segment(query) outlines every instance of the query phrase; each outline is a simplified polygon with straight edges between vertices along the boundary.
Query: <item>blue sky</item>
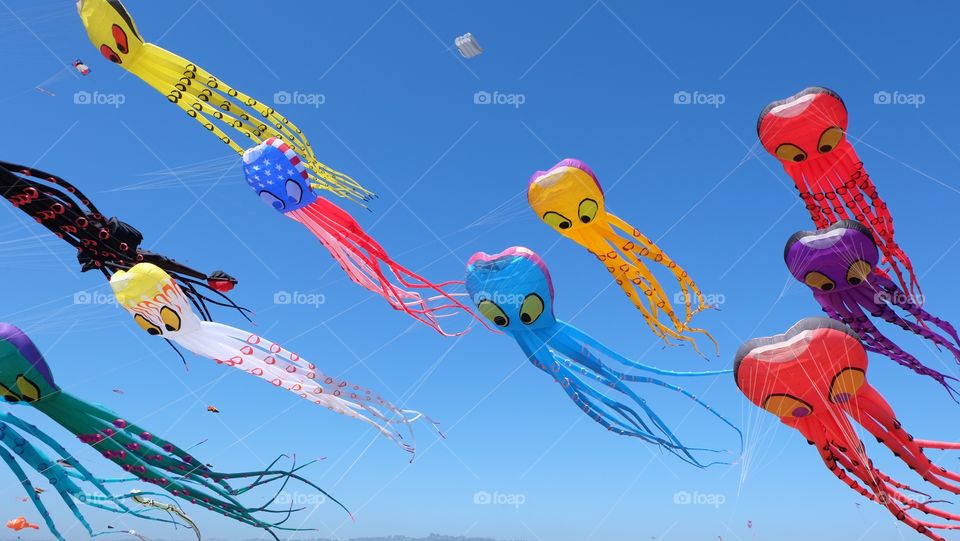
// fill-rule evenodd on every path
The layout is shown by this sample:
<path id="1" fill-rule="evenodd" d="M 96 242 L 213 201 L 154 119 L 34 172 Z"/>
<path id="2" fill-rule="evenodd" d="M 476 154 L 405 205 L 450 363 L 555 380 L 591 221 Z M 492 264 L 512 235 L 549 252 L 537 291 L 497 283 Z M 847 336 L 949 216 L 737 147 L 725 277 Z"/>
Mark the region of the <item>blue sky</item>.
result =
<path id="1" fill-rule="evenodd" d="M 960 262 L 955 216 L 960 142 L 955 105 L 959 56 L 956 6 L 908 7 L 898 2 L 874 2 L 869 9 L 817 1 L 640 3 L 614 0 L 557 2 L 287 1 L 276 7 L 250 0 L 126 2 L 143 35 L 265 101 L 279 91 L 317 96 L 322 105 L 292 104 L 278 107 L 308 134 L 318 156 L 380 194 L 370 213 L 341 201 L 398 260 L 436 280 L 459 278 L 470 254 L 524 244 L 543 255 L 554 276 L 558 314 L 626 354 L 659 366 L 681 369 L 727 368 L 738 345 L 750 337 L 780 333 L 800 318 L 820 313 L 808 290 L 790 278 L 780 256 L 787 236 L 811 225 L 787 175 L 756 143 L 755 118 L 765 104 L 813 84 L 831 87 L 845 99 L 850 113 L 850 136 L 896 219 L 898 238 L 921 275 L 930 311 L 957 320 L 955 269 Z M 553 381 L 529 365 L 511 339 L 477 329 L 461 339 L 445 339 L 401 316 L 347 280 L 309 233 L 260 204 L 246 186 L 232 153 L 141 81 L 103 59 L 89 42 L 70 1 L 2 0 L 0 10 L 6 160 L 25 162 L 61 175 L 91 194 L 100 208 L 133 224 L 145 234 L 145 246 L 203 269 L 223 268 L 241 280 L 233 298 L 256 311 L 257 330 L 334 373 L 345 374 L 441 421 L 449 439 L 439 442 L 422 426 L 416 462 L 366 428 L 198 357 L 186 372 L 166 345 L 140 332 L 124 313 L 107 302 L 108 286 L 97 274 L 80 275 L 70 249 L 6 206 L 0 216 L 2 320 L 24 327 L 41 346 L 63 388 L 106 405 L 185 445 L 209 439 L 196 453 L 222 470 L 251 469 L 282 453 L 328 458 L 308 473 L 355 511 L 357 522 L 322 504 L 305 522 L 326 537 L 443 533 L 534 540 L 755 540 L 916 536 L 833 478 L 801 436 L 747 403 L 729 377 L 687 384 L 746 431 L 746 455 L 738 465 L 697 470 L 633 440 L 611 435 L 582 417 Z M 721 343 L 721 356 L 706 362 L 687 348 L 663 349 L 592 257 L 542 224 L 525 205 L 524 192 L 529 175 L 569 156 L 589 163 L 607 189 L 608 207 L 658 241 L 723 307 L 699 318 Z M 870 380 L 891 401 L 905 427 L 916 436 L 956 441 L 960 432 L 949 420 L 958 407 L 934 384 L 875 357 Z M 731 445 L 720 424 L 685 416 L 684 404 L 643 389 L 688 440 L 715 446 Z M 203 511 L 191 510 L 209 537 L 250 538 L 259 533 Z M 33 515 L 7 473 L 0 473 L 2 516 Z M 905 334 L 895 338 L 930 363 L 956 374 L 953 360 Z M 89 512 L 96 522 L 134 527 L 154 537 L 190 539 L 191 535 Z M 456 36 L 470 31 L 486 52 L 466 62 L 448 50 Z M 867 440 L 879 467 L 910 482 L 917 481 L 886 452 Z M 477 91 L 522 96 L 522 105 L 474 104 Z M 103 476 L 116 475 L 115 467 L 73 442 L 79 456 Z M 922 97 L 922 105 L 875 104 L 876 92 Z M 278 292 L 316 295 L 319 305 L 276 305 Z M 17 408 L 18 414 L 69 442 L 69 436 L 34 411 Z M 680 91 L 715 97 L 720 106 L 673 103 Z M 719 505 L 676 505 L 673 496 L 681 492 L 710 496 Z M 496 494 L 521 505 L 477 505 L 475 494 Z M 93 72 L 81 79 L 63 67 L 79 57 Z M 77 91 L 116 103 L 75 104 Z M 62 507 L 50 500 L 66 530 L 72 523 Z M 94 294 L 92 305 L 73 302 L 79 291 Z M 957 456 L 933 454 L 944 465 L 958 467 Z M 197 175 L 196 163 L 212 160 L 212 167 Z M 220 312 L 222 322 L 240 324 L 232 314 Z M 33 90 L 40 83 L 55 97 Z"/>

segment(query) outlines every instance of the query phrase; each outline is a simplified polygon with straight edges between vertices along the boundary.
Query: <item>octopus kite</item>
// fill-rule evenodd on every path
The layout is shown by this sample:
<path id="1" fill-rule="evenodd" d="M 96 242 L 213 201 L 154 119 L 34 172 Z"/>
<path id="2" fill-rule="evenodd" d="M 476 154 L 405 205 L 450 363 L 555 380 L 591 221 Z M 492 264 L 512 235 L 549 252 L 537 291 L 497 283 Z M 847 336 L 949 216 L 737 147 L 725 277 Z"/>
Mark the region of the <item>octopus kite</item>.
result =
<path id="1" fill-rule="evenodd" d="M 655 368 L 624 357 L 577 328 L 555 318 L 553 309 L 554 289 L 549 271 L 539 256 L 527 248 L 514 247 L 495 255 L 475 253 L 467 263 L 466 287 L 482 315 L 513 338 L 532 364 L 552 377 L 576 405 L 594 421 L 615 434 L 637 438 L 666 450 L 686 462 L 701 467 L 720 462 L 705 463 L 694 454 L 710 450 L 686 447 L 631 384 L 645 384 L 659 387 L 680 394 L 704 409 L 740 434 L 737 428 L 708 405 L 689 392 L 659 377 L 713 376 L 730 373 L 730 370 L 710 372 L 679 372 Z M 604 359 L 651 375 L 628 374 L 608 365 Z"/>
<path id="2" fill-rule="evenodd" d="M 239 369 L 335 412 L 372 425 L 382 434 L 409 452 L 415 452 L 415 446 L 404 442 L 396 427 L 402 426 L 408 429 L 413 440 L 412 422 L 422 418 L 435 424 L 417 411 L 400 409 L 377 394 L 343 379 L 323 374 L 314 364 L 258 335 L 212 321 L 202 321 L 193 311 L 185 294 L 171 277 L 156 265 L 141 263 L 126 271 L 116 272 L 109 281 L 119 305 L 129 312 L 138 326 L 149 334 L 170 340 L 199 356 L 208 358 L 220 364 Z"/>
<path id="3" fill-rule="evenodd" d="M 173 276 L 205 319 L 211 319 L 207 304 L 226 306 L 245 312 L 224 294 L 234 288 L 238 280 L 222 271 L 215 271 L 208 275 L 159 254 L 140 248 L 143 237 L 138 230 L 115 217 L 108 218 L 76 187 L 60 177 L 29 167 L 0 161 L 0 194 L 17 208 L 76 249 L 82 272 L 97 270 L 108 278 L 115 272 L 129 268 L 140 262 L 148 262 L 160 267 Z"/>
<path id="4" fill-rule="evenodd" d="M 848 117 L 846 107 L 837 93 L 823 87 L 810 87 L 790 97 L 772 102 L 763 109 L 758 120 L 757 129 L 760 141 L 766 150 L 780 160 L 786 172 L 793 180 L 817 228 L 822 229 L 840 220 L 854 219 L 869 229 L 876 240 L 883 255 L 883 261 L 894 273 L 903 289 L 918 292 L 919 286 L 910 260 L 894 239 L 894 224 L 886 203 L 880 197 L 856 152 L 846 136 Z"/>
<path id="5" fill-rule="evenodd" d="M 868 355 L 856 335 L 844 324 L 825 318 L 808 318 L 799 322 L 784 334 L 751 340 L 743 344 L 736 355 L 734 374 L 738 387 L 751 402 L 780 418 L 785 425 L 795 428 L 818 452 L 825 465 L 833 474 L 863 497 L 882 505 L 899 520 L 931 539 L 944 541 L 936 530 L 960 530 L 960 516 L 916 499 L 917 495 L 926 495 L 892 478 L 874 466 L 864 443 L 857 437 L 853 422 L 858 424 L 930 485 L 960 495 L 960 474 L 934 464 L 924 453 L 924 449 L 960 449 L 960 443 L 916 439 L 904 430 L 885 398 L 867 382 Z M 915 517 L 919 512 L 937 518 L 943 522 L 931 522 Z"/>
<path id="6" fill-rule="evenodd" d="M 930 314 L 913 301 L 911 297 L 889 278 L 875 271 L 879 259 L 878 248 L 870 231 L 857 221 L 842 220 L 824 229 L 813 231 L 800 231 L 791 236 L 786 245 L 784 255 L 787 266 L 793 276 L 811 289 L 816 300 L 830 317 L 846 324 L 859 336 L 867 350 L 887 356 L 898 363 L 939 382 L 953 395 L 953 390 L 947 380 L 957 380 L 922 363 L 883 334 L 870 319 L 879 319 L 925 338 L 935 345 L 947 349 L 960 363 L 960 338 L 951 324 Z M 905 313 L 901 315 L 895 308 Z"/>
<path id="7" fill-rule="evenodd" d="M 43 502 L 18 461 L 22 461 L 46 479 L 91 536 L 95 534 L 76 503 L 148 519 L 142 512 L 130 509 L 125 503 L 132 495 L 115 496 L 106 487 L 108 483 L 138 481 L 156 486 L 162 493 L 136 492 L 138 496 L 172 497 L 205 508 L 242 523 L 266 530 L 274 539 L 278 539 L 273 530 L 300 531 L 282 526 L 295 510 L 271 508 L 276 496 L 252 508 L 238 500 L 240 496 L 255 487 L 279 483 L 282 492 L 290 480 L 300 481 L 325 494 L 322 490 L 297 474 L 304 466 L 294 467 L 288 471 L 271 470 L 279 459 L 264 470 L 238 473 L 222 473 L 213 470 L 178 446 L 101 406 L 87 402 L 61 389 L 55 382 L 51 370 L 35 345 L 19 328 L 0 322 L 0 395 L 9 404 L 28 404 L 59 424 L 133 477 L 121 480 L 99 479 L 50 436 L 10 414 L 0 414 L 0 457 L 14 473 L 51 532 L 59 541 L 63 540 Z M 54 451 L 60 458 L 51 460 L 18 430 L 39 441 Z M 236 480 L 252 480 L 246 486 L 234 488 L 230 483 Z M 268 522 L 261 514 L 280 515 L 284 519 Z M 81 488 L 80 483 L 89 485 L 95 491 L 89 494 Z M 175 522 L 153 517 L 161 522 Z"/>
<path id="8" fill-rule="evenodd" d="M 282 140 L 273 138 L 243 153 L 244 169 L 248 185 L 256 192 L 260 200 L 275 210 L 306 227 L 327 249 L 353 282 L 383 297 L 393 309 L 403 312 L 446 336 L 456 336 L 464 333 L 449 334 L 441 328 L 438 318 L 453 314 L 457 310 L 475 317 L 471 310 L 443 288 L 462 283 L 451 281 L 435 284 L 399 264 L 345 211 L 313 192 L 303 163 L 292 148 Z M 426 299 L 420 292 L 434 294 Z"/>
<path id="9" fill-rule="evenodd" d="M 304 158 L 310 181 L 316 188 L 328 190 L 342 197 L 363 201 L 369 200 L 373 195 L 348 176 L 329 167 L 318 161 L 307 139 L 300 129 L 273 109 L 228 85 L 197 65 L 156 45 L 143 40 L 130 14 L 119 0 L 79 0 L 77 5 L 80 16 L 90 40 L 105 58 L 137 76 L 158 91 L 240 155 L 244 150 L 224 129 L 232 129 L 258 144 L 271 137 L 283 139 Z"/>
<path id="10" fill-rule="evenodd" d="M 686 333 L 703 333 L 716 347 L 716 342 L 707 331 L 689 326 L 692 316 L 707 308 L 700 290 L 684 270 L 647 237 L 623 220 L 606 211 L 603 191 L 596 176 L 588 166 L 579 160 L 565 159 L 548 170 L 534 173 L 528 187 L 528 202 L 540 219 L 566 237 L 581 245 L 601 261 L 637 309 L 655 335 L 668 342 L 671 338 L 691 343 L 696 349 L 696 341 Z M 684 317 L 675 313 L 671 304 L 671 298 L 642 259 L 654 261 L 670 271 L 679 285 L 686 310 Z M 667 321 L 662 321 L 661 312 Z M 697 306 L 692 306 L 695 299 Z"/>

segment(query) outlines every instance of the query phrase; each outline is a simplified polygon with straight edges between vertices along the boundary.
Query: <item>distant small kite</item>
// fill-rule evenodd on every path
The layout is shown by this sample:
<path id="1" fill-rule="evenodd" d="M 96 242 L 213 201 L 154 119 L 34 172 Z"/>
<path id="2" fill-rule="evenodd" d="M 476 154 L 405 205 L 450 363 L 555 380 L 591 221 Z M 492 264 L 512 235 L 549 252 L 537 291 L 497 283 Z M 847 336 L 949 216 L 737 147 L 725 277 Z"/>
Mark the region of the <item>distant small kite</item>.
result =
<path id="1" fill-rule="evenodd" d="M 456 38 L 455 44 L 460 53 L 463 57 L 468 59 L 473 58 L 483 53 L 483 50 L 477 41 L 471 33 L 467 33 Z"/>
<path id="2" fill-rule="evenodd" d="M 214 406 L 208 406 L 207 409 L 208 412 L 215 413 L 220 413 L 219 409 Z"/>
<path id="3" fill-rule="evenodd" d="M 11 520 L 6 523 L 7 528 L 16 531 L 20 531 L 28 528 L 38 530 L 40 529 L 39 526 L 28 522 L 23 516 L 18 517 L 18 518 Z"/>
<path id="4" fill-rule="evenodd" d="M 76 59 L 72 64 L 75 69 L 81 74 L 85 76 L 89 75 L 91 71 L 89 67 L 80 59 Z"/>

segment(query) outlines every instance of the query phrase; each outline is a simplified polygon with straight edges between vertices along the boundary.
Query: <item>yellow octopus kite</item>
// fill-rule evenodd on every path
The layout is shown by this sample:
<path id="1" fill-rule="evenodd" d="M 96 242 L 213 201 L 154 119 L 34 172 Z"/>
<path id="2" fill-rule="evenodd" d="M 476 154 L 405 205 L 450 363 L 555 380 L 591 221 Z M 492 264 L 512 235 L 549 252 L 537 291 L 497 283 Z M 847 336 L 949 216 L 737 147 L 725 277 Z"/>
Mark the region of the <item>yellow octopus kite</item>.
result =
<path id="1" fill-rule="evenodd" d="M 368 200 L 374 195 L 350 177 L 331 168 L 318 161 L 307 139 L 297 126 L 268 106 L 228 85 L 197 65 L 173 53 L 142 39 L 130 14 L 119 0 L 78 0 L 77 8 L 90 40 L 105 58 L 139 77 L 162 94 L 242 156 L 244 149 L 224 131 L 223 127 L 235 129 L 257 144 L 273 137 L 286 141 L 303 160 L 315 188 L 328 190 L 342 197 L 364 201 Z"/>
<path id="2" fill-rule="evenodd" d="M 563 235 L 586 248 L 602 262 L 657 336 L 669 343 L 670 338 L 689 342 L 697 349 L 696 341 L 686 333 L 702 333 L 717 347 L 716 341 L 706 330 L 689 326 L 692 315 L 711 307 L 704 304 L 703 295 L 688 274 L 647 237 L 623 220 L 606 211 L 603 193 L 594 173 L 583 163 L 577 160 L 565 159 L 547 171 L 537 171 L 531 178 L 528 189 L 528 200 L 531 207 L 542 220 Z M 685 317 L 681 319 L 673 310 L 670 298 L 650 269 L 641 262 L 641 258 L 650 259 L 666 267 L 675 277 L 681 289 L 686 309 Z M 661 313 L 669 319 L 669 325 L 661 320 Z M 692 305 L 692 299 L 696 299 L 696 309 Z"/>

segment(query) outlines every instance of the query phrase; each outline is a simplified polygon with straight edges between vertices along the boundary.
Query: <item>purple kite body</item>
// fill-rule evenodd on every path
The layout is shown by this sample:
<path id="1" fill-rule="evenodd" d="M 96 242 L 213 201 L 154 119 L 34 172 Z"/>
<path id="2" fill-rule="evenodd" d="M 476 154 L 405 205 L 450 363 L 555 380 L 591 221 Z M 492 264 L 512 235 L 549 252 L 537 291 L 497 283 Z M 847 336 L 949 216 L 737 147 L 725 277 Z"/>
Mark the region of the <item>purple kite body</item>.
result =
<path id="1" fill-rule="evenodd" d="M 842 220 L 827 228 L 814 231 L 800 231 L 791 236 L 786 245 L 784 255 L 788 269 L 795 278 L 811 288 L 815 298 L 830 317 L 846 324 L 858 335 L 867 350 L 882 354 L 920 374 L 931 377 L 943 385 L 953 396 L 954 390 L 947 380 L 957 380 L 927 366 L 884 335 L 874 324 L 870 317 L 882 320 L 925 338 L 937 346 L 947 348 L 960 363 L 960 338 L 951 324 L 928 313 L 883 272 L 878 269 L 879 251 L 870 231 L 856 221 Z M 894 309 L 907 313 L 905 317 Z"/>

